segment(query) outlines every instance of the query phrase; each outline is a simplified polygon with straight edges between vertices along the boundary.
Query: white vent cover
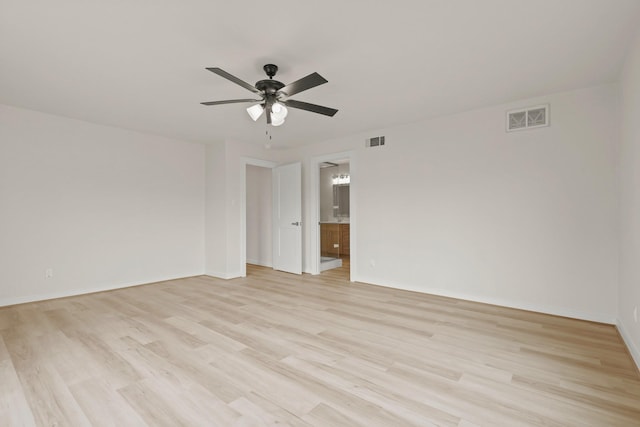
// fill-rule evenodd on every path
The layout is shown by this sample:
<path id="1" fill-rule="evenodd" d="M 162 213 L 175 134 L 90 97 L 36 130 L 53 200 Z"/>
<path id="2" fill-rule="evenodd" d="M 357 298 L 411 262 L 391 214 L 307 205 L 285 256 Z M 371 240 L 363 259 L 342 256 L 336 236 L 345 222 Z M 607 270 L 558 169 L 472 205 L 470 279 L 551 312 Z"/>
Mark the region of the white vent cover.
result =
<path id="1" fill-rule="evenodd" d="M 378 136 L 380 137 L 375 137 L 366 139 L 366 147 L 373 147 L 384 146 L 385 144 L 385 136 Z"/>
<path id="2" fill-rule="evenodd" d="M 507 120 L 506 127 L 507 132 L 522 130 L 541 127 L 549 126 L 549 104 L 539 105 L 526 108 L 508 111 L 506 119 Z"/>

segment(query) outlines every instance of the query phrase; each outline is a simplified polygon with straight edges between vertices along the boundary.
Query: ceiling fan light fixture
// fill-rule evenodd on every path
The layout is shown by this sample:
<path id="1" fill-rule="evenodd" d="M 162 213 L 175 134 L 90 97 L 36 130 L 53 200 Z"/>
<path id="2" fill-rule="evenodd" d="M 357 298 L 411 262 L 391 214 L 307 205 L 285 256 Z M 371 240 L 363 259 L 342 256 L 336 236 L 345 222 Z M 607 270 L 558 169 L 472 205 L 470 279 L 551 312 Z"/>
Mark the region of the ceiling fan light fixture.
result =
<path id="1" fill-rule="evenodd" d="M 276 102 L 272 105 L 272 120 L 274 120 L 279 121 L 280 117 L 283 121 L 287 116 L 288 114 L 288 110 L 283 104 Z"/>
<path id="2" fill-rule="evenodd" d="M 257 121 L 259 117 L 263 114 L 264 110 L 264 107 L 260 104 L 256 104 L 249 107 L 248 106 L 247 111 L 253 121 Z"/>
<path id="3" fill-rule="evenodd" d="M 285 119 L 284 117 L 274 118 L 272 113 L 272 126 L 278 126 L 282 125 L 285 121 Z"/>

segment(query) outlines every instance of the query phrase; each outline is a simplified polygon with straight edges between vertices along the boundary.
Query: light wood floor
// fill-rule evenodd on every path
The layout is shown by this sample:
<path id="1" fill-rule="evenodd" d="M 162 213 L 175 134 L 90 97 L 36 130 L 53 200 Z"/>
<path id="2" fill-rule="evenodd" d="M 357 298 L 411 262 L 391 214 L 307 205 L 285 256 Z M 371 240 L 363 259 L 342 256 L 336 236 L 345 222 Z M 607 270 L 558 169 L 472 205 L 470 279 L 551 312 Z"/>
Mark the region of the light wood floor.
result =
<path id="1" fill-rule="evenodd" d="M 640 426 L 640 378 L 615 328 L 610 326 L 350 282 L 346 281 L 348 266 L 316 276 L 295 276 L 249 265 L 247 278 L 225 281 L 202 276 L 83 296 L 0 308 L 0 426 L 145 426 L 388 426 Z"/>

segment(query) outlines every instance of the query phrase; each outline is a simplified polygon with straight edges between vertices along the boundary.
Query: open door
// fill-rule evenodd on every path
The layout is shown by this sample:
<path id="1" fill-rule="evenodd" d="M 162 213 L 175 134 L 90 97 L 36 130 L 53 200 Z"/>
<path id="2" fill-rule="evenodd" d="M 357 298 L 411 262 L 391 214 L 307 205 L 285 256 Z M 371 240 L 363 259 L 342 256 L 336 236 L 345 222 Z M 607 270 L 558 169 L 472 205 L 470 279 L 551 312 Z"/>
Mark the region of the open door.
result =
<path id="1" fill-rule="evenodd" d="M 302 249 L 301 196 L 301 162 L 272 168 L 273 202 L 273 269 L 298 274 L 302 274 Z"/>

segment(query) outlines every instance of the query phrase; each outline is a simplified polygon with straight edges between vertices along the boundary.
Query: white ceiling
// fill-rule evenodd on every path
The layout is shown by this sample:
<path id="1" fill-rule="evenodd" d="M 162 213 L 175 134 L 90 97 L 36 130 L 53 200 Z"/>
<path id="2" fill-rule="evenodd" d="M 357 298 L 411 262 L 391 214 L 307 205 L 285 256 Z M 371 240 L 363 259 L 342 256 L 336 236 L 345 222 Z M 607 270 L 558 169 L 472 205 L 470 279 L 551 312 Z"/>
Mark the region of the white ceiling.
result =
<path id="1" fill-rule="evenodd" d="M 291 98 L 340 109 L 334 118 L 292 109 L 283 127 L 271 128 L 274 148 L 306 144 L 336 137 L 543 94 L 617 81 L 626 50 L 640 21 L 640 0 L 425 0 L 367 1 L 326 0 L 319 2 L 297 0 L 265 1 L 161 0 L 0 0 L 0 103 L 187 140 L 206 142 L 227 139 L 265 144 L 265 117 L 254 124 L 244 110 L 250 103 L 202 107 L 201 101 L 251 97 L 252 93 L 204 69 L 217 66 L 252 84 L 265 77 L 261 66 L 273 62 L 281 68 L 276 78 L 287 84 L 315 71 L 330 81 Z"/>

